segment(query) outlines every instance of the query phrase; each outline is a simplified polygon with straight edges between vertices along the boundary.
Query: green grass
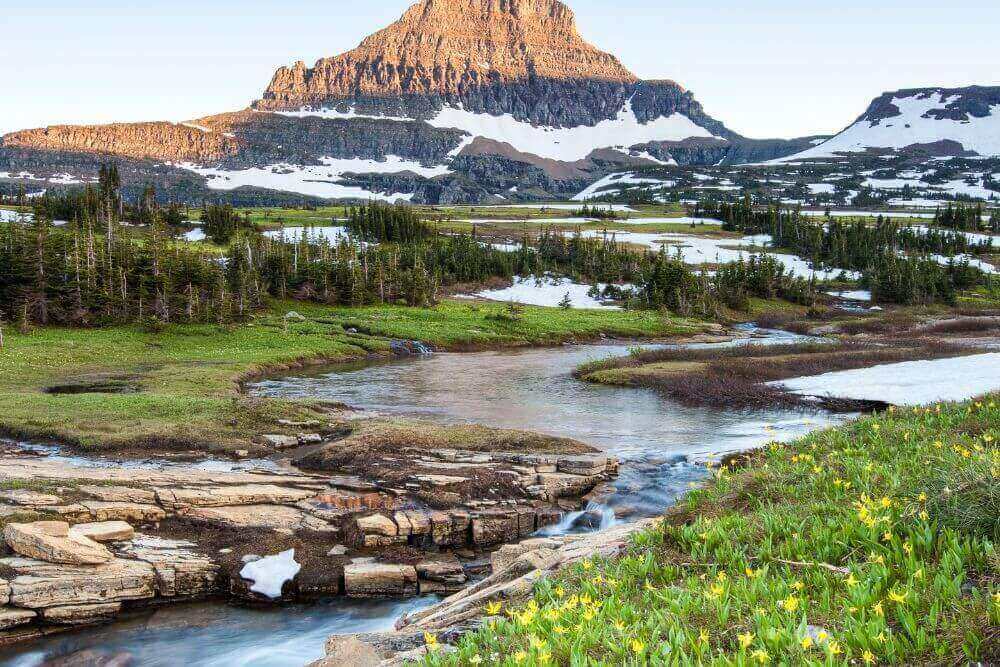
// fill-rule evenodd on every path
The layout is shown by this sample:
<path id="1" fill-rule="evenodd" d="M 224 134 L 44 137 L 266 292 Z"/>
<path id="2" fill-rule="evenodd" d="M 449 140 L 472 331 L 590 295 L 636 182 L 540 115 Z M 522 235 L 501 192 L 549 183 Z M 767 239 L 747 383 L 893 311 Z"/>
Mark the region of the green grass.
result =
<path id="1" fill-rule="evenodd" d="M 461 639 L 455 654 L 434 653 L 426 662 L 431 665 L 501 664 L 628 665 L 740 665 L 959 664 L 1000 659 L 1000 562 L 995 543 L 1000 534 L 1000 396 L 973 403 L 886 413 L 807 437 L 788 446 L 774 444 L 752 457 L 746 469 L 720 469 L 708 487 L 694 491 L 653 529 L 635 536 L 629 553 L 615 559 L 585 561 L 564 573 L 537 583 L 532 599 L 501 610 L 497 603 L 484 628 Z"/>
<path id="2" fill-rule="evenodd" d="M 480 305 L 445 302 L 433 308 L 378 307 L 342 308 L 295 302 L 278 303 L 246 324 L 229 327 L 206 325 L 172 325 L 153 333 L 134 326 L 97 329 L 40 328 L 23 335 L 8 327 L 0 360 L 0 431 L 13 435 L 50 438 L 90 448 L 158 447 L 231 450 L 249 447 L 249 439 L 267 429 L 275 433 L 278 418 L 304 419 L 314 416 L 308 403 L 247 399 L 239 389 L 238 380 L 272 369 L 280 369 L 306 362 L 349 360 L 372 354 L 389 354 L 391 338 L 422 340 L 443 348 L 466 349 L 549 343 L 594 337 L 601 333 L 641 337 L 687 333 L 702 329 L 697 323 L 646 312 L 585 311 L 527 307 L 517 322 L 498 317 L 505 307 L 501 304 Z M 131 394 L 86 393 L 69 395 L 44 393 L 47 386 L 118 380 L 140 386 L 140 392 Z M 284 324 L 283 315 L 293 309 L 308 319 Z"/>

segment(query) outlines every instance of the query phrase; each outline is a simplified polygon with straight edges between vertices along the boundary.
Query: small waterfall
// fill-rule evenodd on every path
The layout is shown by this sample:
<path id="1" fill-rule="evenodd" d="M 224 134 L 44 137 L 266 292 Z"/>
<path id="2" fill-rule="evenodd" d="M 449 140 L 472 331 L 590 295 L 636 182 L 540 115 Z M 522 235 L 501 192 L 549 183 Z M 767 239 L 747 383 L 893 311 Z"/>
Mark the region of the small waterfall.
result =
<path id="1" fill-rule="evenodd" d="M 565 513 L 559 523 L 541 529 L 537 534 L 541 536 L 554 536 L 578 533 L 596 532 L 608 529 L 614 526 L 617 522 L 614 510 L 609 506 L 591 501 L 587 504 L 583 510 Z"/>
<path id="2" fill-rule="evenodd" d="M 431 347 L 420 341 L 412 340 L 394 340 L 389 344 L 393 353 L 398 356 L 418 356 L 431 355 L 435 351 Z"/>

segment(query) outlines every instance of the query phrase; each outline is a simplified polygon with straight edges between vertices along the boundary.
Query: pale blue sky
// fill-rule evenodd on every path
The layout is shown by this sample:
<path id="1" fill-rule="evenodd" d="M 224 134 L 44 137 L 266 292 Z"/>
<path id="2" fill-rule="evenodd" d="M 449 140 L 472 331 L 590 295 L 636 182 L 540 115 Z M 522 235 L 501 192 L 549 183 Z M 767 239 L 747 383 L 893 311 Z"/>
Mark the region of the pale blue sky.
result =
<path id="1" fill-rule="evenodd" d="M 931 85 L 1000 85 L 1000 4 L 994 0 L 809 2 L 801 0 L 674 0 L 569 0 L 585 38 L 620 57 L 625 65 L 644 78 L 672 78 L 693 91 L 709 113 L 737 131 L 752 137 L 787 137 L 837 131 L 855 119 L 873 97 L 884 90 Z M 141 3 L 118 0 L 5 0 L 0 17 L 0 132 L 49 124 L 147 120 L 178 120 L 243 108 L 263 91 L 275 67 L 301 59 L 308 63 L 352 48 L 367 34 L 393 21 L 410 4 L 410 0 L 285 0 L 279 3 L 256 0 L 147 0 Z"/>

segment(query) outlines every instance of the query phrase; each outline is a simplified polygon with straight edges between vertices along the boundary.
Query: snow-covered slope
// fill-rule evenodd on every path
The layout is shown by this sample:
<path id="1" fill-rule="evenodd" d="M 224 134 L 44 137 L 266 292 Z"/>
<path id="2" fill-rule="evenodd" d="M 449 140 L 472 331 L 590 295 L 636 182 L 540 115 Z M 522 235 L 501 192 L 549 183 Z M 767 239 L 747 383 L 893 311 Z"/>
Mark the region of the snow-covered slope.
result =
<path id="1" fill-rule="evenodd" d="M 971 87 L 963 89 L 927 89 L 896 91 L 877 98 L 856 122 L 840 133 L 813 148 L 775 161 L 784 162 L 835 157 L 839 154 L 861 153 L 873 149 L 891 149 L 896 151 L 914 147 L 922 147 L 941 154 L 974 153 L 983 156 L 1000 156 L 1000 87 Z"/>

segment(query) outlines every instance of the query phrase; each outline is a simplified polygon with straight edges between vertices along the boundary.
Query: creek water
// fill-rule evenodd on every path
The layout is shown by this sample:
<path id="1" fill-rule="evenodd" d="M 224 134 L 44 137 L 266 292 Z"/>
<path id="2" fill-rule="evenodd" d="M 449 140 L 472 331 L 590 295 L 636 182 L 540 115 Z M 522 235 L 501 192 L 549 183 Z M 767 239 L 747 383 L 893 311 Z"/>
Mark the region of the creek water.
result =
<path id="1" fill-rule="evenodd" d="M 703 463 L 708 455 L 747 449 L 775 440 L 789 440 L 843 418 L 825 412 L 781 409 L 747 411 L 685 406 L 662 397 L 652 390 L 598 385 L 578 381 L 570 375 L 575 367 L 587 361 L 629 354 L 630 345 L 616 343 L 473 353 L 442 353 L 345 364 L 316 372 L 261 381 L 250 388 L 254 395 L 281 398 L 307 398 L 337 401 L 382 414 L 405 415 L 447 423 L 475 423 L 497 427 L 528 430 L 577 439 L 619 457 L 623 463 L 619 476 L 612 484 L 614 491 L 603 501 L 619 519 L 657 515 L 706 474 Z M 787 343 L 803 338 L 786 332 L 752 330 L 755 344 Z M 593 521 L 606 522 L 606 517 L 592 516 Z M 744 341 L 714 344 L 733 345 Z"/>
<path id="2" fill-rule="evenodd" d="M 792 410 L 739 411 L 682 406 L 648 390 L 587 384 L 570 377 L 573 368 L 586 361 L 629 353 L 629 345 L 618 343 L 476 353 L 441 353 L 341 365 L 316 372 L 262 381 L 250 388 L 256 396 L 323 399 L 342 402 L 377 413 L 413 416 L 448 423 L 474 422 L 490 426 L 538 431 L 580 440 L 621 458 L 623 465 L 608 497 L 580 512 L 567 514 L 555 532 L 601 529 L 614 522 L 658 514 L 707 474 L 702 462 L 711 454 L 751 448 L 772 440 L 790 440 L 843 418 L 820 412 Z M 283 607 L 268 611 L 246 609 L 215 602 L 168 608 L 104 627 L 53 636 L 0 654 L 0 664 L 21 667 L 55 664 L 60 656 L 87 657 L 91 651 L 98 660 L 71 664 L 104 665 L 101 659 L 133 656 L 115 665 L 248 665 L 265 667 L 300 666 L 321 656 L 328 635 L 390 628 L 400 615 L 434 600 L 423 598 L 401 602 L 333 600 L 321 604 Z M 783 332 L 756 332 L 755 343 L 784 343 L 799 338 Z"/>

